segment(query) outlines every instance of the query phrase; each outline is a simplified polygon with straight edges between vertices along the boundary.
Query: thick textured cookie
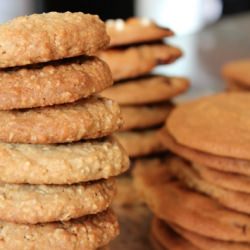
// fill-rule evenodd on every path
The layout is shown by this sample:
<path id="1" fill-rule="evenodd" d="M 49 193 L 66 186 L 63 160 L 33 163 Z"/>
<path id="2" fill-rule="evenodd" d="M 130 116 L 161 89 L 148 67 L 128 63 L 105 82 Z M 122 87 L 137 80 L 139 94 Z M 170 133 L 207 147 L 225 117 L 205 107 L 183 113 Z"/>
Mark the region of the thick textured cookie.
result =
<path id="1" fill-rule="evenodd" d="M 120 130 L 125 131 L 133 129 L 140 129 L 154 127 L 164 123 L 168 115 L 172 109 L 174 105 L 170 103 L 161 103 L 163 104 L 159 104 L 140 106 L 121 106 L 121 111 L 124 122 L 122 128 Z"/>
<path id="2" fill-rule="evenodd" d="M 0 25 L 0 67 L 3 68 L 45 62 L 54 60 L 82 55 L 93 55 L 98 51 L 105 48 L 109 42 L 109 37 L 106 32 L 104 23 L 95 15 L 85 14 L 80 12 L 72 13 L 68 12 L 64 13 L 49 12 L 51 13 L 35 14 L 28 16 L 18 17 L 4 24 Z"/>
<path id="3" fill-rule="evenodd" d="M 35 65 L 24 67 L 0 70 L 0 109 L 3 110 L 25 108 L 38 107 L 73 102 L 81 98 L 85 98 L 106 88 L 112 85 L 112 78 L 111 73 L 106 63 L 95 57 L 79 57 L 72 59 L 66 59 L 50 63 Z"/>
<path id="4" fill-rule="evenodd" d="M 147 129 L 149 130 L 135 131 L 119 132 L 115 134 L 115 136 L 124 148 L 130 157 L 136 157 L 143 156 L 155 153 L 159 153 L 165 151 L 165 149 L 162 144 L 157 135 L 157 133 L 158 129 Z"/>
<path id="5" fill-rule="evenodd" d="M 146 76 L 136 79 L 119 82 L 110 88 L 108 88 L 101 92 L 102 96 L 112 99 L 123 105 L 136 105 L 153 103 L 164 102 L 186 91 L 189 87 L 189 82 L 186 78 L 174 77 L 169 77 L 158 75 L 153 75 L 149 76 Z"/>
<path id="6" fill-rule="evenodd" d="M 154 161 L 150 164 L 148 161 L 135 168 L 133 174 L 136 187 L 142 197 L 156 216 L 165 221 L 176 224 L 184 229 L 209 237 L 220 240 L 240 242 L 250 242 L 250 232 L 249 228 L 250 224 L 250 217 L 245 214 L 230 210 L 221 205 L 216 201 L 204 195 L 186 188 L 172 175 L 169 172 L 168 167 L 169 161 L 161 162 Z"/>
<path id="7" fill-rule="evenodd" d="M 166 64 L 170 63 L 174 61 L 182 55 L 181 50 L 175 47 L 165 44 L 158 43 L 154 44 L 148 44 L 125 48 L 115 49 L 111 49 L 104 51 L 102 51 L 97 55 L 102 59 L 107 62 L 111 70 L 113 77 L 114 81 L 140 76 L 148 73 L 156 66 L 162 64 Z"/>
<path id="8" fill-rule="evenodd" d="M 81 249 L 92 250 L 106 245 L 117 236 L 119 232 L 119 228 L 117 220 L 113 212 L 109 210 L 98 214 L 84 217 L 66 222 L 59 222 L 43 224 L 32 225 L 18 224 L 14 224 L 2 221 L 0 223 L 1 230 L 0 235 L 1 240 L 0 243 L 0 249 L 19 249 L 34 250 L 32 249 L 46 250 L 50 249 L 57 250 L 79 250 Z"/>
<path id="9" fill-rule="evenodd" d="M 131 44 L 151 42 L 152 41 L 157 41 L 163 39 L 164 37 L 168 37 L 174 35 L 173 31 L 167 28 L 164 28 L 159 26 L 151 20 L 146 18 L 133 17 L 128 19 L 125 21 L 121 19 L 110 19 L 105 22 L 107 31 L 110 37 L 111 41 L 109 46 L 111 47 Z"/>
<path id="10" fill-rule="evenodd" d="M 182 157 L 191 161 L 195 164 L 203 165 L 220 171 L 240 174 L 250 176 L 250 161 L 246 160 L 242 160 L 229 157 L 224 157 L 218 156 L 211 154 L 205 153 L 201 151 L 192 149 L 182 145 L 176 142 L 175 140 L 169 133 L 165 127 L 159 131 L 158 136 L 164 146 L 169 150 L 173 152 Z"/>
<path id="11" fill-rule="evenodd" d="M 85 183 L 70 185 L 50 185 L 10 184 L 0 184 L 0 199 L 1 203 L 0 210 L 0 220 L 16 223 L 29 224 L 33 224 L 57 221 L 67 221 L 71 219 L 81 217 L 90 214 L 94 214 L 106 210 L 110 205 L 116 192 L 114 180 L 102 180 L 91 183 Z"/>
<path id="12" fill-rule="evenodd" d="M 114 176 L 118 175 L 126 171 L 129 166 L 129 160 L 124 150 L 114 138 L 105 138 L 97 140 L 86 141 L 69 144 L 40 145 L 24 144 L 18 144 L 0 143 L 0 182 L 7 183 L 13 183 L 20 184 L 24 183 L 35 184 L 70 184 L 91 181 Z"/>
<path id="13" fill-rule="evenodd" d="M 248 93 L 224 93 L 216 95 L 205 97 L 199 99 L 179 106 L 171 112 L 167 122 L 167 128 L 170 133 L 178 143 L 207 153 L 218 155 L 250 160 L 250 128 L 249 124 L 250 120 L 249 115 L 250 98 Z"/>
<path id="14" fill-rule="evenodd" d="M 88 99 L 84 99 L 74 103 L 34 109 L 11 111 L 0 111 L 0 140 L 4 142 L 15 143 L 24 143 L 41 144 L 60 143 L 76 141 L 83 139 L 90 139 L 105 136 L 119 129 L 122 123 L 121 115 L 119 106 L 114 101 L 96 97 L 92 97 Z"/>

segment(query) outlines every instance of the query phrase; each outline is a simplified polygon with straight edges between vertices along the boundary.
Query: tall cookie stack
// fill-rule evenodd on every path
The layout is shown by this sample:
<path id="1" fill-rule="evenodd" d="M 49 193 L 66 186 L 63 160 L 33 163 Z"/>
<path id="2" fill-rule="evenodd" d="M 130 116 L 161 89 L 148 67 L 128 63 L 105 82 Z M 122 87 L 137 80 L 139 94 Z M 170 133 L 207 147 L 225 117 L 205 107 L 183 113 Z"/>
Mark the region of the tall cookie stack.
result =
<path id="1" fill-rule="evenodd" d="M 170 115 L 160 137 L 166 147 L 177 155 L 162 162 L 157 163 L 148 167 L 147 171 L 141 166 L 134 170 L 136 187 L 144 197 L 145 200 L 156 216 L 152 224 L 152 240 L 155 246 L 164 249 L 194 249 L 209 250 L 213 249 L 224 250 L 245 250 L 250 249 L 250 160 L 249 117 L 250 97 L 248 93 L 225 93 L 206 97 L 179 106 Z"/>
<path id="2" fill-rule="evenodd" d="M 106 47 L 109 41 L 104 25 L 97 16 L 80 13 L 68 13 L 52 13 L 20 17 L 0 26 L 0 127 L 0 163 L 1 167 L 0 180 L 0 249 L 11 249 L 68 250 L 87 249 L 92 250 L 106 246 L 119 232 L 116 216 L 109 208 L 115 193 L 115 186 L 113 177 L 127 170 L 129 162 L 125 152 L 114 139 L 106 137 L 119 128 L 122 122 L 118 104 L 105 98 L 90 96 L 113 84 L 109 68 L 103 61 L 91 55 Z"/>

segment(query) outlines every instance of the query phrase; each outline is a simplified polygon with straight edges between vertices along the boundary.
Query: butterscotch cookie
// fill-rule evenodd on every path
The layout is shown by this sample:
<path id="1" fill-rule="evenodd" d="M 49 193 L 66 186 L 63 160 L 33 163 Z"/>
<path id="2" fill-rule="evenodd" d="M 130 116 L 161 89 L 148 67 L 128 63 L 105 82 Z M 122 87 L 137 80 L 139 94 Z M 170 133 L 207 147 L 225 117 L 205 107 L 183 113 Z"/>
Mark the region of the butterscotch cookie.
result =
<path id="1" fill-rule="evenodd" d="M 23 249 L 30 250 L 37 249 L 46 250 L 50 249 L 57 250 L 78 250 L 82 249 L 91 250 L 107 245 L 111 240 L 117 236 L 119 232 L 119 228 L 116 217 L 112 211 L 108 210 L 108 211 L 95 215 L 88 216 L 66 222 L 59 222 L 33 225 L 15 224 L 1 221 L 0 224 L 1 230 L 0 235 L 1 239 L 0 244 L 0 249 Z"/>
<path id="2" fill-rule="evenodd" d="M 138 131 L 133 131 L 119 132 L 115 134 L 115 136 L 124 148 L 130 157 L 135 157 L 149 155 L 147 154 L 159 153 L 165 151 L 165 149 L 159 139 L 157 135 L 157 133 L 158 129 L 150 129 L 146 130 Z"/>
<path id="3" fill-rule="evenodd" d="M 81 217 L 90 214 L 94 214 L 106 210 L 110 205 L 114 197 L 116 191 L 114 181 L 112 180 L 102 180 L 97 182 L 68 185 L 41 185 L 19 184 L 0 184 L 0 198 L 1 202 L 0 211 L 0 220 L 16 223 L 29 224 L 33 224 L 57 221 L 67 221 L 71 219 Z"/>
<path id="4" fill-rule="evenodd" d="M 120 104 L 125 105 L 130 105 L 145 104 L 163 102 L 168 100 L 184 92 L 188 89 L 189 85 L 189 81 L 185 78 L 177 77 L 169 77 L 158 75 L 153 75 L 149 76 L 146 76 L 136 79 L 119 82 L 110 88 L 108 88 L 101 92 L 101 96 L 107 97 L 116 101 Z"/>
<path id="5" fill-rule="evenodd" d="M 168 28 L 164 28 L 159 26 L 151 20 L 146 18 L 133 17 L 128 19 L 125 21 L 121 19 L 110 19 L 105 22 L 108 34 L 109 34 L 111 39 L 109 47 L 139 43 L 144 43 L 148 42 L 161 40 L 162 38 L 167 37 L 174 35 L 173 31 Z"/>
<path id="6" fill-rule="evenodd" d="M 159 104 L 140 106 L 121 106 L 121 111 L 124 122 L 124 123 L 121 129 L 123 131 L 125 131 L 133 129 L 140 129 L 154 127 L 161 124 L 165 122 L 166 118 L 172 109 L 173 108 L 173 104 L 169 103 L 165 103 L 163 104 Z"/>
<path id="7" fill-rule="evenodd" d="M 156 43 L 157 44 L 141 45 L 125 48 L 115 49 L 111 49 L 104 51 L 102 51 L 97 55 L 102 59 L 107 62 L 111 70 L 113 77 L 114 81 L 140 76 L 148 73 L 156 66 L 162 64 L 166 64 L 170 63 L 174 61 L 182 55 L 181 50 L 175 47 L 166 44 Z"/>
<path id="8" fill-rule="evenodd" d="M 3 68 L 45 62 L 54 60 L 82 55 L 93 55 L 98 51 L 105 48 L 109 42 L 109 37 L 106 32 L 104 23 L 95 15 L 86 14 L 79 12 L 73 13 L 69 12 L 63 13 L 49 12 L 51 13 L 37 14 L 26 16 L 18 17 L 0 26 L 0 67 Z"/>
<path id="9" fill-rule="evenodd" d="M 217 95 L 205 97 L 199 99 L 185 104 L 180 105 L 171 113 L 167 122 L 167 128 L 170 133 L 178 143 L 191 148 L 215 155 L 224 156 L 250 160 L 250 129 L 249 124 L 250 120 L 247 114 L 249 113 L 250 99 L 248 93 L 223 93 Z"/>
<path id="10" fill-rule="evenodd" d="M 0 111 L 0 140 L 4 142 L 15 143 L 23 143 L 42 144 L 59 143 L 77 141 L 83 139 L 87 139 L 101 137 L 111 133 L 121 127 L 122 121 L 119 106 L 114 102 L 110 100 L 96 97 L 92 97 L 88 99 L 84 99 L 74 103 L 34 109 L 11 111 Z"/>
<path id="11" fill-rule="evenodd" d="M 112 78 L 111 73 L 107 65 L 99 59 L 95 57 L 80 57 L 72 59 L 66 59 L 47 64 L 49 63 L 9 69 L 0 71 L 0 86 L 1 90 L 0 95 L 0 109 L 4 110 L 22 108 L 28 108 L 73 102 L 81 98 L 85 98 L 94 93 L 96 93 L 112 85 Z"/>
<path id="12" fill-rule="evenodd" d="M 149 161 L 144 161 L 141 165 L 136 167 L 133 173 L 136 187 L 142 197 L 156 216 L 165 221 L 176 224 L 184 229 L 209 237 L 220 240 L 240 242 L 250 242 L 250 231 L 248 230 L 250 223 L 250 218 L 248 215 L 228 209 L 221 205 L 216 201 L 204 195 L 186 188 L 174 176 L 169 173 L 168 167 L 169 161 L 161 162 L 153 161 L 150 165 Z"/>
<path id="13" fill-rule="evenodd" d="M 18 144 L 0 143 L 0 161 L 1 169 L 0 182 L 7 183 L 14 183 L 19 184 L 23 183 L 36 184 L 70 184 L 91 181 L 118 175 L 126 171 L 129 166 L 129 161 L 127 155 L 124 150 L 114 138 L 106 138 L 97 140 L 79 142 L 71 144 L 37 145 L 27 144 Z"/>

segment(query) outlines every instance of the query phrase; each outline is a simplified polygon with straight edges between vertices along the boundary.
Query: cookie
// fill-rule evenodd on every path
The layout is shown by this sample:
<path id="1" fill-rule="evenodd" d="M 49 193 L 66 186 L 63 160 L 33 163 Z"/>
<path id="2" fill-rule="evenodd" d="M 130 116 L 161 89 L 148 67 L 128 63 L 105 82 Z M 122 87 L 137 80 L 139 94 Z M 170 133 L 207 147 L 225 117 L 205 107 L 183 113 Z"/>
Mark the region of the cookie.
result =
<path id="1" fill-rule="evenodd" d="M 148 44 L 125 48 L 115 49 L 111 49 L 104 51 L 102 51 L 97 55 L 106 62 L 107 62 L 111 70 L 114 80 L 116 81 L 124 79 L 136 77 L 149 73 L 155 66 L 163 64 L 167 64 L 172 62 L 179 58 L 182 54 L 181 50 L 175 47 L 165 44 L 157 43 L 155 44 Z"/>
<path id="2" fill-rule="evenodd" d="M 159 139 L 165 147 L 167 149 L 184 158 L 189 160 L 195 164 L 203 165 L 216 170 L 250 176 L 250 161 L 246 160 L 242 160 L 229 157 L 224 157 L 218 156 L 211 154 L 206 153 L 183 146 L 175 141 L 175 140 L 169 133 L 165 127 L 159 131 L 158 136 Z"/>
<path id="3" fill-rule="evenodd" d="M 0 143 L 0 170 L 1 168 L 0 182 L 5 183 L 11 183 L 20 184 L 24 183 L 35 184 L 70 184 L 91 181 L 110 177 L 118 175 L 126 171 L 129 166 L 129 161 L 127 155 L 124 150 L 114 138 L 102 138 L 104 139 L 86 141 L 70 144 L 37 145 L 31 144 L 16 144 Z"/>
<path id="4" fill-rule="evenodd" d="M 0 140 L 4 142 L 13 143 L 26 143 L 39 144 L 62 143 L 76 141 L 83 139 L 90 139 L 105 136 L 117 130 L 121 127 L 122 121 L 119 106 L 114 102 L 110 100 L 96 97 L 91 97 L 88 99 L 84 99 L 74 103 L 41 108 L 23 110 L 9 111 L 0 111 L 0 125 L 1 129 L 0 134 Z"/>
<path id="5" fill-rule="evenodd" d="M 133 129 L 140 129 L 154 127 L 158 125 L 162 124 L 165 122 L 166 118 L 172 109 L 173 108 L 173 104 L 169 103 L 161 103 L 163 104 L 158 104 L 143 106 L 121 106 L 121 111 L 124 122 L 122 128 L 120 130 L 125 131 Z"/>
<path id="6" fill-rule="evenodd" d="M 159 26 L 150 19 L 137 17 L 132 17 L 125 21 L 121 19 L 110 19 L 105 22 L 107 31 L 110 37 L 110 43 L 109 47 L 133 44 L 139 43 L 143 43 L 161 40 L 165 37 L 173 36 L 174 35 L 173 31 L 168 28 L 164 28 Z"/>
<path id="7" fill-rule="evenodd" d="M 103 180 L 91 183 L 85 183 L 70 185 L 41 185 L 19 184 L 0 184 L 0 198 L 1 202 L 0 211 L 0 220 L 16 223 L 29 224 L 33 224 L 57 221 L 67 221 L 71 219 L 81 217 L 90 214 L 94 214 L 103 211 L 109 207 L 114 197 L 116 191 L 114 181 L 112 180 Z"/>
<path id="8" fill-rule="evenodd" d="M 111 73 L 107 65 L 99 59 L 95 57 L 79 57 L 72 59 L 66 59 L 58 61 L 25 67 L 13 68 L 5 70 L 0 70 L 0 86 L 1 90 L 0 95 L 0 109 L 4 110 L 26 108 L 47 106 L 57 104 L 73 102 L 81 98 L 85 98 L 106 88 L 112 85 L 112 78 Z"/>
<path id="9" fill-rule="evenodd" d="M 82 249 L 91 250 L 105 246 L 119 234 L 119 228 L 116 217 L 112 211 L 108 210 L 99 214 L 84 217 L 66 222 L 59 222 L 33 225 L 15 224 L 2 221 L 0 223 L 1 230 L 0 235 L 1 240 L 0 243 L 0 249 L 22 249 L 31 250 L 35 249 L 46 250 L 50 249 L 57 250 L 78 250 Z"/>
<path id="10" fill-rule="evenodd" d="M 127 80 L 117 83 L 110 88 L 108 88 L 101 92 L 102 96 L 112 99 L 123 105 L 136 105 L 157 103 L 161 102 L 165 102 L 178 95 L 186 91 L 189 87 L 189 82 L 186 78 L 176 77 L 169 77 L 158 75 L 151 75 L 131 80 Z"/>
<path id="11" fill-rule="evenodd" d="M 249 91 L 250 89 L 250 87 L 246 86 L 243 86 L 241 83 L 231 80 L 228 79 L 226 85 L 227 83 L 226 90 L 231 91 Z"/>
<path id="12" fill-rule="evenodd" d="M 220 156 L 224 156 L 250 160 L 250 127 L 248 126 L 250 121 L 248 114 L 249 113 L 250 99 L 248 93 L 223 93 L 217 95 L 205 97 L 199 99 L 185 104 L 180 105 L 171 113 L 167 122 L 167 128 L 170 133 L 179 144 L 208 153 Z"/>
<path id="13" fill-rule="evenodd" d="M 119 132 L 114 135 L 121 144 L 130 157 L 134 157 L 145 156 L 145 155 L 157 153 L 165 151 L 165 149 L 160 141 L 157 136 L 157 133 L 158 129 L 147 129 L 149 130 L 135 131 Z"/>
<path id="14" fill-rule="evenodd" d="M 248 215 L 228 209 L 221 205 L 216 201 L 204 195 L 187 188 L 177 179 L 169 173 L 168 166 L 170 163 L 167 159 L 165 162 L 153 160 L 151 164 L 148 161 L 136 166 L 133 172 L 135 186 L 141 196 L 156 216 L 163 220 L 177 225 L 187 230 L 209 237 L 220 240 L 240 242 L 250 242 L 250 232 L 248 229 L 250 225 L 250 218 Z"/>
<path id="15" fill-rule="evenodd" d="M 109 37 L 106 32 L 104 23 L 95 15 L 86 14 L 79 12 L 74 13 L 68 12 L 64 13 L 50 12 L 51 13 L 36 14 L 18 17 L 0 26 L 0 68 L 2 68 L 46 62 L 54 60 L 82 55 L 93 55 L 98 51 L 107 47 L 109 41 Z"/>

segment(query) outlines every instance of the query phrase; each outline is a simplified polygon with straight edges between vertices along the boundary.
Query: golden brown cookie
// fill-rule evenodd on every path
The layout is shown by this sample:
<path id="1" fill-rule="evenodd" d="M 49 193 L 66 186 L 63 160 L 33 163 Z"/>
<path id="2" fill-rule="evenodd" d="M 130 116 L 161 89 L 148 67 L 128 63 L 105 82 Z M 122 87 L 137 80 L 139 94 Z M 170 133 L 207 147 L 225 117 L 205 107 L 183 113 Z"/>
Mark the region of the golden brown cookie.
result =
<path id="1" fill-rule="evenodd" d="M 35 184 L 70 184 L 91 181 L 114 176 L 118 175 L 126 171 L 129 166 L 129 160 L 124 150 L 114 138 L 103 138 L 103 139 L 79 142 L 70 144 L 37 145 L 29 144 L 18 144 L 0 143 L 0 170 L 1 168 L 0 182 L 7 183 L 13 183 L 20 184 L 24 183 Z"/>
<path id="2" fill-rule="evenodd" d="M 85 98 L 106 88 L 112 85 L 112 78 L 111 73 L 107 65 L 99 59 L 95 57 L 80 57 L 72 59 L 66 59 L 54 62 L 23 67 L 0 70 L 0 109 L 4 110 L 37 107 L 73 102 L 81 98 Z"/>
<path id="3" fill-rule="evenodd" d="M 15 224 L 1 221 L 0 224 L 1 230 L 0 235 L 1 239 L 0 244 L 0 249 L 19 249 L 34 250 L 32 249 L 46 250 L 51 249 L 56 250 L 60 250 L 64 249 L 71 250 L 81 249 L 92 250 L 106 245 L 117 236 L 119 232 L 119 228 L 116 217 L 112 211 L 108 210 L 107 211 L 96 215 L 88 216 L 62 223 L 60 222 L 33 225 Z"/>
<path id="4" fill-rule="evenodd" d="M 106 24 L 107 32 L 110 36 L 111 41 L 109 46 L 111 47 L 138 43 L 142 43 L 161 40 L 165 37 L 168 37 L 174 35 L 173 31 L 167 28 L 160 27 L 150 19 L 137 17 L 133 17 L 126 20 L 119 19 L 113 20 L 115 19 L 110 19 L 105 22 Z"/>
<path id="5" fill-rule="evenodd" d="M 105 51 L 101 51 L 98 55 L 100 58 L 107 62 L 111 70 L 113 77 L 114 81 L 140 76 L 148 73 L 156 66 L 162 64 L 166 64 L 170 63 L 174 61 L 182 55 L 181 50 L 175 47 L 165 44 L 157 43 L 155 44 L 149 44 L 135 46 L 126 48 L 114 49 L 110 49 Z"/>
<path id="6" fill-rule="evenodd" d="M 0 67 L 3 68 L 51 61 L 54 60 L 82 55 L 93 55 L 98 51 L 105 48 L 109 42 L 109 37 L 106 32 L 104 23 L 95 15 L 86 14 L 79 12 L 74 13 L 68 12 L 64 13 L 50 12 L 51 13 L 35 14 L 27 16 L 18 17 L 0 26 Z"/>
<path id="7" fill-rule="evenodd" d="M 169 172 L 168 168 L 169 160 L 162 162 L 153 161 L 151 165 L 147 160 L 146 164 L 141 164 L 141 166 L 135 168 L 133 174 L 135 182 L 135 186 L 142 197 L 156 216 L 165 221 L 176 224 L 184 229 L 209 237 L 220 240 L 240 242 L 250 242 L 250 232 L 248 229 L 250 225 L 250 217 L 245 214 L 230 210 L 221 205 L 216 201 L 206 196 L 187 188 L 171 174 Z"/>
<path id="8" fill-rule="evenodd" d="M 103 98 L 91 97 L 88 99 L 84 99 L 74 103 L 41 108 L 23 110 L 9 111 L 0 111 L 0 140 L 4 142 L 15 143 L 49 144 L 52 143 L 62 143 L 94 138 L 105 136 L 120 128 L 122 123 L 122 121 L 119 106 L 113 101 Z"/>
<path id="9" fill-rule="evenodd" d="M 101 96 L 107 97 L 116 101 L 120 104 L 125 105 L 136 105 L 153 103 L 164 102 L 186 91 L 189 87 L 189 82 L 186 78 L 176 77 L 169 77 L 158 75 L 153 75 L 149 76 L 146 76 L 136 79 L 119 82 L 110 88 L 108 88 L 101 92 Z"/>
<path id="10" fill-rule="evenodd" d="M 208 153 L 217 155 L 250 160 L 250 120 L 249 115 L 250 99 L 248 93 L 223 93 L 212 96 L 204 97 L 188 103 L 180 105 L 171 113 L 167 122 L 167 128 L 170 133 L 179 144 Z"/>
<path id="11" fill-rule="evenodd" d="M 70 185 L 45 185 L 15 184 L 0 184 L 0 198 L 1 202 L 0 211 L 0 220 L 16 223 L 29 224 L 33 224 L 57 221 L 67 221 L 74 218 L 78 218 L 90 214 L 94 214 L 106 210 L 110 205 L 115 195 L 116 191 L 114 180 L 100 180 L 100 181 Z"/>
<path id="12" fill-rule="evenodd" d="M 115 134 L 115 136 L 124 148 L 130 157 L 136 157 L 143 156 L 155 153 L 159 153 L 165 151 L 165 149 L 162 144 L 158 138 L 157 133 L 158 129 L 147 129 L 149 130 L 135 131 L 119 132 Z"/>

